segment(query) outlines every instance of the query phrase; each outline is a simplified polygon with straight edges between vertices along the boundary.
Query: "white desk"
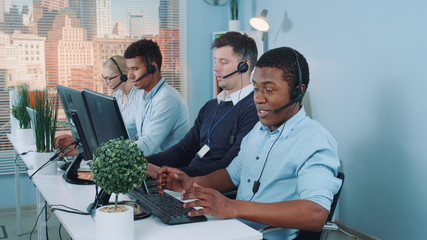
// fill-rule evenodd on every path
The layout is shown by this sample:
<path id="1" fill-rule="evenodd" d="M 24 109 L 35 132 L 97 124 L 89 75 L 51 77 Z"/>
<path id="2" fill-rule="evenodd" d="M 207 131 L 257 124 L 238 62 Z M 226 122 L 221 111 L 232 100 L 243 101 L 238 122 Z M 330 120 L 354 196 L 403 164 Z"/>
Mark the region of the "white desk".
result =
<path id="1" fill-rule="evenodd" d="M 162 239 L 224 239 L 262 239 L 262 234 L 237 220 L 233 219 L 225 220 L 209 217 L 207 222 L 196 223 L 177 225 L 165 225 L 157 218 L 153 216 L 145 219 L 134 221 L 135 239 L 151 239 L 155 240 Z M 93 202 L 96 188 L 92 185 L 87 186 L 83 185 L 73 185 L 66 182 L 62 177 L 62 172 L 59 172 L 55 175 L 40 175 L 36 174 L 33 179 L 38 191 L 38 213 L 43 206 L 44 200 L 50 205 L 62 204 L 82 211 L 86 211 L 86 207 Z M 95 222 L 91 216 L 78 215 L 59 211 L 54 211 L 55 214 L 64 226 L 67 231 L 74 240 L 91 240 L 95 239 Z M 44 224 L 45 218 L 37 229 L 39 230 L 38 239 L 45 239 Z M 25 163 L 29 165 L 30 157 L 27 155 L 23 157 Z M 18 146 L 14 145 L 18 153 L 26 151 Z"/>

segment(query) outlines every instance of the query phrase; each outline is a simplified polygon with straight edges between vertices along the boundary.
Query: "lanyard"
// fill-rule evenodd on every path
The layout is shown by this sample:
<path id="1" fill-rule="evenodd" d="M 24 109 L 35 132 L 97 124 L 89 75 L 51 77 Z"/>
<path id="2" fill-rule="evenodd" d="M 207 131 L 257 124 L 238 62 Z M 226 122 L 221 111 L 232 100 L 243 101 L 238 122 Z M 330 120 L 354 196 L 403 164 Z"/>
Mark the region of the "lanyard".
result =
<path id="1" fill-rule="evenodd" d="M 149 100 L 147 104 L 146 103 L 144 107 L 146 106 L 144 113 L 143 118 L 141 122 L 141 129 L 142 131 L 143 124 L 145 120 L 146 116 L 148 113 L 148 111 L 151 106 L 152 100 L 159 91 L 166 81 L 165 81 L 162 83 L 161 84 L 156 91 Z"/>
<path id="2" fill-rule="evenodd" d="M 209 147 L 210 143 L 213 130 L 217 127 L 217 126 L 225 117 L 226 116 L 231 112 L 238 103 L 232 107 L 223 115 L 222 116 L 214 125 L 214 123 L 216 116 L 221 104 L 219 104 L 214 114 L 212 122 L 208 130 L 208 139 L 207 144 Z"/>

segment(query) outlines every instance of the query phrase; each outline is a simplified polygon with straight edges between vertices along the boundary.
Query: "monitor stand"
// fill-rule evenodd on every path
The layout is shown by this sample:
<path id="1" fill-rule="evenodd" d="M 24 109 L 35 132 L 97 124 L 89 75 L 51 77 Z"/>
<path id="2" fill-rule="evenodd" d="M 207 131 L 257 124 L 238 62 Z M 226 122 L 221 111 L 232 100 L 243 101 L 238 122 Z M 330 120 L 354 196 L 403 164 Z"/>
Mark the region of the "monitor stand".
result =
<path id="1" fill-rule="evenodd" d="M 109 200 L 111 196 L 111 194 L 106 193 L 102 188 L 101 191 L 95 196 L 95 200 L 94 202 L 89 204 L 86 210 L 92 214 L 92 217 L 95 213 L 95 210 L 99 207 L 104 206 L 109 204 Z"/>
<path id="2" fill-rule="evenodd" d="M 79 154 L 72 162 L 66 171 L 64 172 L 63 177 L 68 183 L 80 185 L 89 185 L 94 184 L 94 182 L 90 180 L 82 179 L 78 178 L 78 170 L 80 166 L 81 161 L 83 160 L 83 156 L 80 152 Z"/>

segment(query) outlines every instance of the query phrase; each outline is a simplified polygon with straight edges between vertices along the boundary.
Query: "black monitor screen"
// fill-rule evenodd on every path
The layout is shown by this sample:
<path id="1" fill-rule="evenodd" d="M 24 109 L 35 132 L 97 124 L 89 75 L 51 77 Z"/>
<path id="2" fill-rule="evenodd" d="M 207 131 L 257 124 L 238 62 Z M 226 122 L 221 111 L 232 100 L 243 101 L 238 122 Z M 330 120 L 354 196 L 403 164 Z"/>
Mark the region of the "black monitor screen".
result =
<path id="1" fill-rule="evenodd" d="M 93 129 L 91 120 L 86 108 L 86 106 L 83 98 L 82 91 L 77 90 L 59 85 L 57 85 L 58 94 L 61 100 L 65 114 L 67 118 L 71 132 L 75 140 L 80 140 L 80 144 L 83 148 L 82 150 L 79 146 L 79 151 L 82 155 L 85 160 L 92 160 L 92 154 L 97 148 L 99 144 L 98 143 L 97 137 Z"/>
<path id="2" fill-rule="evenodd" d="M 122 137 L 128 140 L 128 134 L 119 108 L 116 99 L 113 97 L 86 89 L 83 92 L 83 97 L 85 101 L 88 112 L 90 113 L 94 129 L 99 145 L 106 142 L 111 139 Z"/>

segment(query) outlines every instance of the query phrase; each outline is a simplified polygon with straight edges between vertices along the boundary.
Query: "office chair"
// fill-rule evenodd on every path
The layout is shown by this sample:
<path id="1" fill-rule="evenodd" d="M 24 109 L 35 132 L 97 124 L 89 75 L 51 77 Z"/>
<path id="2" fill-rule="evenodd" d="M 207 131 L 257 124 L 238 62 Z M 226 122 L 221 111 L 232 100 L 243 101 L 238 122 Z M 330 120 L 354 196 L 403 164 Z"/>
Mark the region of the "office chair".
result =
<path id="1" fill-rule="evenodd" d="M 343 172 L 338 172 L 337 178 L 341 179 L 342 183 L 338 191 L 334 196 L 333 201 L 331 205 L 327 220 L 325 225 L 331 223 L 334 214 L 339 198 L 344 182 L 345 176 Z M 319 232 L 300 230 L 299 234 L 295 240 L 320 240 L 323 230 Z M 274 231 L 279 229 L 281 228 L 277 228 L 269 226 L 260 230 L 263 234 L 266 233 Z"/>

